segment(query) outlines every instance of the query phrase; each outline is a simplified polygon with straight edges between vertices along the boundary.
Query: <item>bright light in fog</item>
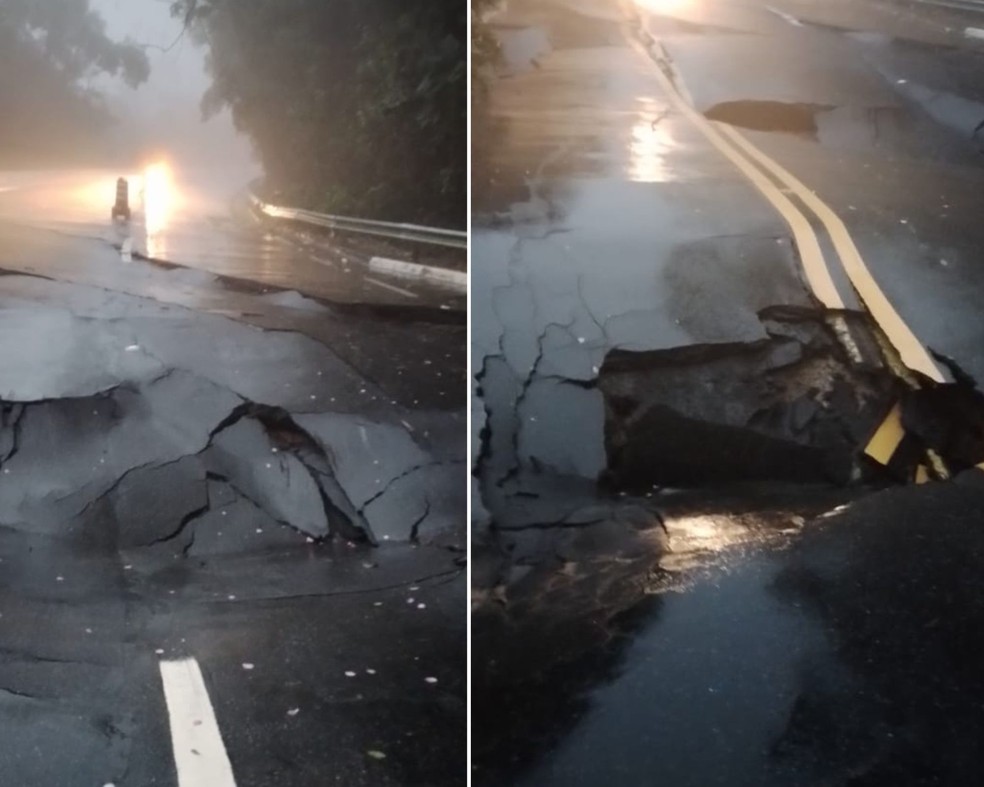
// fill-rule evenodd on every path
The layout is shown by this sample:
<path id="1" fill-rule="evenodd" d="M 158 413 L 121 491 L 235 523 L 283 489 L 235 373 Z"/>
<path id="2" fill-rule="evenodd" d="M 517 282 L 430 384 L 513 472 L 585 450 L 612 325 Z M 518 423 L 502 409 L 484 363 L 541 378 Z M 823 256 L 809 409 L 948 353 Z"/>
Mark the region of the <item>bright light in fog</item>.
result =
<path id="1" fill-rule="evenodd" d="M 111 209 L 115 201 L 116 191 L 116 181 L 119 175 L 115 173 L 93 172 L 91 179 L 87 179 L 80 185 L 70 186 L 66 191 L 57 192 L 68 197 L 59 203 L 59 218 L 65 220 L 96 221 L 100 223 L 109 219 Z"/>
<path id="2" fill-rule="evenodd" d="M 656 13 L 673 13 L 684 9 L 694 4 L 694 0 L 635 0 L 635 3 L 641 7 Z"/>
<path id="3" fill-rule="evenodd" d="M 145 218 L 145 227 L 148 238 L 158 235 L 166 228 L 172 207 L 173 199 L 173 182 L 171 173 L 169 168 L 164 162 L 149 165 L 145 170 L 143 178 L 142 193 Z"/>

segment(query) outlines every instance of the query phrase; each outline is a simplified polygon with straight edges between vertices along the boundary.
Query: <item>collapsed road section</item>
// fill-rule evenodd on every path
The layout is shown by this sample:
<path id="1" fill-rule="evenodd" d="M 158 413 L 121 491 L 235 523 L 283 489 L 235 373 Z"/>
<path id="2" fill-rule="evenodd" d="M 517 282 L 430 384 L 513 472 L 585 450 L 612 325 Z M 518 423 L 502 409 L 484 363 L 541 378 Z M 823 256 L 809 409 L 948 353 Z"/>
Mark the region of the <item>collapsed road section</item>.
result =
<path id="1" fill-rule="evenodd" d="M 337 776 L 348 782 L 458 784 L 465 729 L 464 660 L 465 453 L 463 316 L 438 310 L 341 306 L 294 291 L 280 291 L 137 259 L 123 265 L 112 249 L 98 241 L 4 226 L 0 247 L 15 269 L 0 272 L 0 726 L 6 738 L 0 769 L 17 784 L 176 784 L 157 662 L 193 659 L 201 666 L 232 768 L 242 783 L 255 783 L 276 771 L 278 783 L 302 786 Z M 324 747 L 324 731 L 330 730 L 337 745 Z"/>
<path id="2" fill-rule="evenodd" d="M 890 97 L 908 81 L 888 78 L 869 38 L 792 25 L 762 5 L 681 7 L 528 0 L 486 15 L 482 33 L 498 42 L 484 67 L 488 88 L 476 111 L 473 307 L 473 610 L 476 785 L 592 785 L 618 774 L 628 783 L 788 785 L 843 783 L 861 772 L 875 784 L 899 783 L 901 739 L 931 752 L 949 708 L 901 695 L 921 675 L 949 697 L 974 692 L 979 670 L 949 678 L 948 651 L 968 649 L 940 599 L 961 596 L 979 547 L 969 534 L 981 505 L 984 401 L 975 382 L 981 354 L 956 337 L 982 336 L 974 311 L 953 306 L 956 288 L 981 293 L 974 268 L 955 273 L 961 284 L 931 285 L 959 250 L 970 256 L 977 235 L 947 226 L 943 264 L 934 259 L 936 201 L 920 210 L 903 199 L 902 176 L 948 191 L 955 173 L 980 184 L 973 143 L 941 128 L 918 106 Z M 942 642 L 918 643 L 921 624 L 947 629 Z M 929 537 L 934 566 L 921 564 L 918 543 Z M 901 656 L 878 643 L 895 626 Z M 860 736 L 847 718 L 865 718 L 877 731 Z M 954 767 L 964 777 L 981 772 L 977 760 Z M 856 637 L 849 620 L 868 616 Z M 976 601 L 952 613 L 976 615 Z M 756 50 L 781 54 L 767 64 Z"/>

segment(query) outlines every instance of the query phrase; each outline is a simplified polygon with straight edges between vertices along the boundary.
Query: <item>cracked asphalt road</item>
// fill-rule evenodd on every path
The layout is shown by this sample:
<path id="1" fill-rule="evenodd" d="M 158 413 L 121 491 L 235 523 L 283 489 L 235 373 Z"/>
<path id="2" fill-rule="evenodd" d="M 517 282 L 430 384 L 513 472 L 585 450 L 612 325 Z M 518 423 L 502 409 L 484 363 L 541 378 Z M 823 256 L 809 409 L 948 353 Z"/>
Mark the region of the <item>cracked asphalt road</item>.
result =
<path id="1" fill-rule="evenodd" d="M 489 93 L 475 120 L 473 252 L 473 485 L 475 784 L 572 785 L 663 782 L 689 785 L 966 784 L 979 782 L 984 766 L 966 746 L 941 744 L 943 728 L 962 741 L 981 725 L 975 636 L 976 547 L 967 544 L 983 497 L 979 469 L 956 473 L 956 481 L 903 488 L 858 455 L 891 403 L 904 395 L 904 363 L 915 346 L 970 398 L 984 371 L 980 238 L 982 49 L 962 34 L 963 18 L 900 3 L 734 2 L 632 3 L 526 0 L 506 5 L 484 21 L 500 44 L 500 61 L 487 69 Z M 874 282 L 916 341 L 907 346 L 843 259 L 843 245 L 818 214 L 796 227 L 778 205 L 806 206 L 803 194 L 823 201 L 844 224 Z M 734 131 L 806 185 L 798 194 L 756 158 L 742 171 L 711 137 L 732 141 Z M 823 309 L 802 241 L 812 235 L 840 307 Z M 749 173 L 767 174 L 779 197 L 769 198 Z M 969 417 L 952 428 L 975 440 L 980 427 Z M 707 135 L 693 115 L 713 121 Z"/>
<path id="2" fill-rule="evenodd" d="M 122 258 L 105 237 L 86 237 L 76 222 L 53 230 L 0 221 L 0 727 L 6 742 L 0 755 L 0 783 L 14 785 L 178 785 L 159 662 L 190 658 L 199 663 L 237 785 L 457 785 L 465 769 L 465 493 L 464 325 L 460 312 L 365 297 L 330 300 L 333 284 L 299 275 L 294 290 L 271 286 L 290 279 L 291 267 L 250 280 L 250 267 L 213 271 Z"/>

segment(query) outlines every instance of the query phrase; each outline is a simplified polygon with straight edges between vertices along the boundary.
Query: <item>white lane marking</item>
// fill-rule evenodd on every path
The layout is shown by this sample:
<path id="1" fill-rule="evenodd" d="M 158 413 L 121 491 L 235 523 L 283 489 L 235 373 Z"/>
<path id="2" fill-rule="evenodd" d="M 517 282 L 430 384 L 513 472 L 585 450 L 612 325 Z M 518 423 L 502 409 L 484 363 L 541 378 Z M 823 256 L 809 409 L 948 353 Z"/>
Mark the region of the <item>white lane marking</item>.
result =
<path id="1" fill-rule="evenodd" d="M 410 291 L 378 280 L 370 277 L 364 277 L 365 280 L 378 286 L 385 288 L 412 298 L 420 298 L 417 294 Z"/>
<path id="2" fill-rule="evenodd" d="M 964 32 L 965 36 L 966 37 L 978 39 L 984 39 L 984 29 L 972 27 L 967 27 Z"/>
<path id="3" fill-rule="evenodd" d="M 232 769 L 198 663 L 194 658 L 160 662 L 160 670 L 169 717 L 173 751 L 177 770 L 179 787 L 236 787 Z"/>
<path id="4" fill-rule="evenodd" d="M 803 27 L 803 23 L 799 19 L 792 15 L 772 6 L 766 6 L 766 10 L 772 13 L 791 25 L 798 27 Z"/>

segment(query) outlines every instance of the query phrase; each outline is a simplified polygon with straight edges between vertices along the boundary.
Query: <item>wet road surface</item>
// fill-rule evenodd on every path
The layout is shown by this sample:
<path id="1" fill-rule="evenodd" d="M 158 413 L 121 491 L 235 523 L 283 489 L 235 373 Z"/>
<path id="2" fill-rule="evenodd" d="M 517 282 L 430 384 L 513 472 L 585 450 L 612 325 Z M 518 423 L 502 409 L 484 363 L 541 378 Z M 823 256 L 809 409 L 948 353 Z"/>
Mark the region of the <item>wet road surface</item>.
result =
<path id="1" fill-rule="evenodd" d="M 644 784 L 655 778 L 683 785 L 960 785 L 977 783 L 984 768 L 973 742 L 983 726 L 979 643 L 981 542 L 977 525 L 984 502 L 984 482 L 978 472 L 948 484 L 888 491 L 840 506 L 793 527 L 786 513 L 787 534 L 759 543 L 733 544 L 653 593 L 630 614 L 577 630 L 577 646 L 554 629 L 555 662 L 538 674 L 526 671 L 517 683 L 501 683 L 503 672 L 518 666 L 504 658 L 492 665 L 488 686 L 480 672 L 477 702 L 491 714 L 478 728 L 478 784 L 594 785 L 613 779 L 626 784 Z M 527 638 L 526 654 L 512 659 L 538 665 Z M 574 608 L 586 609 L 573 590 L 567 595 Z"/>
<path id="2" fill-rule="evenodd" d="M 205 783 L 220 785 L 460 785 L 465 766 L 464 518 L 465 514 L 465 330 L 458 311 L 341 296 L 328 273 L 310 280 L 293 251 L 264 269 L 262 237 L 231 229 L 242 257 L 195 245 L 202 256 L 168 265 L 120 256 L 107 220 L 90 233 L 78 222 L 56 225 L 0 218 L 0 727 L 6 742 L 0 757 L 0 785 L 179 785 L 178 772 L 205 774 Z M 175 250 L 205 230 L 165 237 Z M 200 670 L 201 683 L 181 682 L 191 662 Z"/>
<path id="3" fill-rule="evenodd" d="M 274 222 L 261 222 L 250 213 L 241 192 L 224 185 L 216 173 L 157 164 L 140 171 L 123 173 L 130 183 L 131 223 L 107 221 L 115 196 L 115 182 L 121 173 L 104 170 L 0 173 L 0 218 L 7 224 L 38 228 L 99 240 L 152 259 L 280 289 L 299 289 L 313 296 L 339 303 L 366 303 L 463 311 L 465 295 L 459 290 L 368 269 L 372 245 L 350 237 L 326 238 L 310 232 L 288 230 Z M 380 244 L 379 257 L 393 254 Z"/>
<path id="4" fill-rule="evenodd" d="M 473 295 L 475 534 L 476 784 L 673 784 L 970 784 L 980 780 L 984 767 L 962 743 L 943 743 L 942 728 L 966 742 L 984 721 L 976 700 L 983 674 L 973 661 L 977 551 L 966 542 L 983 500 L 979 469 L 950 482 L 876 491 L 891 481 L 858 454 L 914 372 L 970 396 L 984 369 L 979 209 L 983 192 L 981 44 L 964 35 L 965 18 L 894 3 L 702 2 L 612 4 L 582 0 L 530 0 L 509 3 L 484 21 L 501 44 L 501 60 L 485 67 L 490 90 L 476 117 Z M 973 417 L 953 429 L 977 435 Z"/>

